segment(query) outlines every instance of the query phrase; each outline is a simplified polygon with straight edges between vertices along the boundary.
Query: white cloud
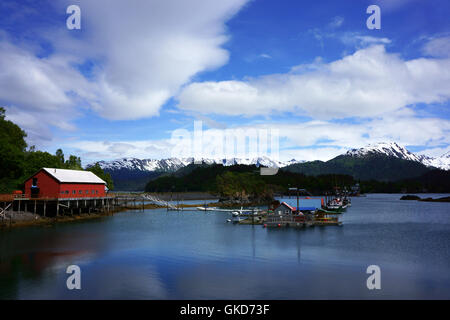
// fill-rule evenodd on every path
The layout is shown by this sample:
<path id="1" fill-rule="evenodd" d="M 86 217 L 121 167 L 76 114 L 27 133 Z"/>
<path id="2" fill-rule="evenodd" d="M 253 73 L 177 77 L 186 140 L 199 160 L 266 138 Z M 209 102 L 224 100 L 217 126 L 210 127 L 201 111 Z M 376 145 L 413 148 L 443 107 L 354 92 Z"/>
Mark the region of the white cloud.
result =
<path id="1" fill-rule="evenodd" d="M 321 121 L 315 120 L 303 122 L 294 122 L 282 123 L 272 122 L 257 124 L 247 124 L 226 128 L 232 130 L 238 130 L 244 135 L 250 132 L 274 132 L 278 129 L 280 141 L 279 160 L 289 160 L 293 158 L 299 160 L 328 160 L 352 148 L 362 147 L 371 143 L 395 141 L 405 146 L 428 146 L 426 153 L 433 156 L 438 152 L 434 149 L 444 145 L 450 145 L 450 121 L 436 118 L 426 118 L 418 119 L 410 112 L 398 112 L 388 117 L 380 118 L 354 123 L 344 123 L 332 121 Z M 169 139 L 160 139 L 158 140 L 136 141 L 81 141 L 67 143 L 65 148 L 74 149 L 91 162 L 102 159 L 113 159 L 121 157 L 156 158 L 169 158 L 176 145 Z M 203 129 L 202 147 L 206 157 L 220 158 L 225 157 L 229 158 L 237 156 L 232 150 L 230 155 L 224 145 L 221 150 L 217 149 L 219 137 L 223 137 L 227 134 L 227 130 L 209 129 Z M 195 156 L 195 151 L 191 140 L 187 140 L 183 145 L 182 157 Z M 193 131 L 187 131 L 188 135 L 193 139 Z M 215 156 L 210 156 L 213 149 Z"/>
<path id="2" fill-rule="evenodd" d="M 439 37 L 430 39 L 425 45 L 423 49 L 424 54 L 435 57 L 449 57 L 450 55 L 450 36 L 445 36 L 443 37 Z"/>
<path id="3" fill-rule="evenodd" d="M 317 119 L 327 119 L 351 117 L 367 117 L 382 116 L 400 109 L 410 104 L 444 102 L 450 98 L 450 87 L 446 84 L 450 83 L 450 59 L 416 59 L 406 61 L 396 54 L 387 53 L 383 45 L 376 45 L 357 51 L 353 54 L 328 64 L 324 64 L 316 70 L 300 74 L 277 74 L 241 81 L 228 81 L 193 83 L 185 87 L 178 97 L 179 108 L 204 113 L 253 116 L 258 115 L 275 115 L 280 112 L 290 111 L 309 115 Z"/>
<path id="4" fill-rule="evenodd" d="M 26 43 L 12 44 L 5 31 L 0 30 L 0 104 L 8 107 L 8 117 L 15 118 L 35 140 L 51 138 L 49 125 L 72 129 L 71 121 L 81 113 L 80 108 L 91 108 L 106 118 L 115 120 L 136 119 L 157 115 L 163 104 L 197 73 L 219 67 L 228 61 L 228 52 L 221 47 L 228 39 L 225 24 L 248 0 L 232 0 L 219 2 L 206 0 L 178 1 L 125 1 L 89 0 L 75 1 L 60 0 L 52 3 L 63 13 L 68 4 L 78 4 L 82 10 L 82 32 L 66 30 L 63 22 L 60 28 L 39 30 L 39 36 L 50 42 L 53 50 L 49 56 L 42 57 L 37 54 L 41 49 L 38 41 L 34 42 L 28 37 Z M 92 61 L 94 66 L 88 81 L 75 66 Z M 34 134 L 40 131 L 46 134 Z M 25 113 L 25 117 L 17 116 Z"/>
<path id="5" fill-rule="evenodd" d="M 344 18 L 340 16 L 337 16 L 332 19 L 332 20 L 329 24 L 330 27 L 333 28 L 338 28 L 343 25 L 344 21 Z"/>
<path id="6" fill-rule="evenodd" d="M 262 53 L 264 54 L 260 54 L 259 56 L 260 58 L 271 59 L 272 57 L 268 54 Z"/>
<path id="7" fill-rule="evenodd" d="M 246 0 L 236 0 L 217 2 L 204 0 L 184 1 L 135 1 L 131 3 L 122 1 L 95 0 L 97 1 L 80 1 L 80 6 L 86 14 L 85 24 L 89 34 L 88 43 L 97 48 L 95 54 L 104 59 L 104 67 L 99 70 L 96 79 L 99 83 L 97 111 L 103 116 L 110 119 L 135 119 L 157 115 L 161 106 L 197 73 L 219 67 L 228 61 L 228 52 L 220 47 L 227 41 L 224 23 L 245 4 Z"/>
<path id="8" fill-rule="evenodd" d="M 124 157 L 145 158 L 167 158 L 172 146 L 169 140 L 160 139 L 162 140 L 134 141 L 130 140 L 124 141 L 96 141 L 82 140 L 63 143 L 63 149 L 72 152 L 72 151 L 81 156 L 83 160 L 83 165 L 101 160 L 111 160 Z"/>
<path id="9" fill-rule="evenodd" d="M 28 142 L 33 145 L 46 140 L 51 140 L 51 133 L 49 125 L 66 130 L 74 130 L 71 120 L 79 113 L 74 109 L 75 103 L 94 98 L 88 81 L 70 66 L 78 60 L 59 55 L 41 59 L 35 56 L 34 53 L 12 44 L 6 37 L 0 37 L 0 104 L 7 109 L 7 118 L 20 125 L 28 134 Z"/>

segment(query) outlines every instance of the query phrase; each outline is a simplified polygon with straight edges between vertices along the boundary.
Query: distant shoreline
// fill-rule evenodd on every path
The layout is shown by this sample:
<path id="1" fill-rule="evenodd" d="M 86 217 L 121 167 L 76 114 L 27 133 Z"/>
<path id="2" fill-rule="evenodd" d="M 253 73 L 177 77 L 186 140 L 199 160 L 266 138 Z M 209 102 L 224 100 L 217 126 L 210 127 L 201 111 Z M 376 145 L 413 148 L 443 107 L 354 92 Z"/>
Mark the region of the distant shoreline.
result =
<path id="1" fill-rule="evenodd" d="M 450 197 L 432 198 L 431 197 L 425 198 L 420 198 L 419 196 L 415 195 L 405 195 L 401 197 L 400 200 L 412 201 L 431 202 L 450 202 Z"/>
<path id="2" fill-rule="evenodd" d="M 144 193 L 149 194 L 155 196 L 160 199 L 166 201 L 175 200 L 173 201 L 180 200 L 218 200 L 219 197 L 207 192 L 197 192 L 193 191 L 185 192 L 156 192 L 134 191 L 114 191 L 110 193 L 119 194 L 140 194 Z"/>

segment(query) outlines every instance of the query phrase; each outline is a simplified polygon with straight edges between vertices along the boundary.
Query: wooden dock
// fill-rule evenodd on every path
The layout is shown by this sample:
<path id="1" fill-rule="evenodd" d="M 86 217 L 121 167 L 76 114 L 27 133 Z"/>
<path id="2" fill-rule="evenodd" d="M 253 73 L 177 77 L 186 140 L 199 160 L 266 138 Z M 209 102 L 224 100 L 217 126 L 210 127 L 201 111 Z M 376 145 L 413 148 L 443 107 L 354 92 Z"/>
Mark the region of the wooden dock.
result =
<path id="1" fill-rule="evenodd" d="M 7 215 L 12 216 L 8 213 L 30 213 L 44 217 L 56 217 L 66 215 L 76 215 L 96 213 L 111 214 L 125 209 L 138 210 L 145 210 L 146 204 L 150 204 L 167 208 L 167 210 L 181 210 L 181 207 L 177 207 L 170 203 L 145 194 L 116 194 L 112 193 L 104 197 L 86 197 L 64 198 L 29 198 L 19 194 L 0 194 L 0 220 L 5 219 Z"/>
<path id="2" fill-rule="evenodd" d="M 44 217 L 50 217 L 71 214 L 69 215 L 96 212 L 109 212 L 119 205 L 115 197 L 95 197 L 73 198 L 27 198 L 20 196 L 9 198 L 3 196 L 0 199 L 0 212 L 6 215 L 8 211 L 19 212 L 27 212 L 43 216 Z"/>

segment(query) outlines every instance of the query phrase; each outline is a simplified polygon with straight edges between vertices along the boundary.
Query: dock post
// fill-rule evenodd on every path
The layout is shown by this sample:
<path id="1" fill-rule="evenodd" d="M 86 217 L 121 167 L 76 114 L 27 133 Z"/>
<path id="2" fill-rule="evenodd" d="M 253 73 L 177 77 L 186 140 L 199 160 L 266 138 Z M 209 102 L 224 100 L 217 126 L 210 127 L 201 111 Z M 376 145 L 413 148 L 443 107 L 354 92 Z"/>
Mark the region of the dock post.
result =
<path id="1" fill-rule="evenodd" d="M 56 209 L 56 215 L 58 218 L 59 214 L 59 199 L 58 199 L 56 204 L 57 208 Z"/>
<path id="2" fill-rule="evenodd" d="M 47 201 L 45 199 L 44 201 L 44 217 L 46 217 L 46 205 Z"/>
<path id="3" fill-rule="evenodd" d="M 34 214 L 36 214 L 36 200 L 34 200 Z"/>

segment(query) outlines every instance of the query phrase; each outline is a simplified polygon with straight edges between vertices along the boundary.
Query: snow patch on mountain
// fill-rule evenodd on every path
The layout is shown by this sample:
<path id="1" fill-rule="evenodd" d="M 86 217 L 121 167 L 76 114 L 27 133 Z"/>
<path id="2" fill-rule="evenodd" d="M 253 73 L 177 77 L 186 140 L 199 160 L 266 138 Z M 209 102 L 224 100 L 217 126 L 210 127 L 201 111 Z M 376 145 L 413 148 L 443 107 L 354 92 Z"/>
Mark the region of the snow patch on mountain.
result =
<path id="1" fill-rule="evenodd" d="M 362 148 L 349 150 L 346 154 L 347 155 L 355 157 L 364 157 L 371 154 L 379 154 L 406 160 L 414 161 L 419 162 L 429 167 L 433 167 L 445 170 L 450 170 L 450 151 L 440 157 L 434 158 L 424 155 L 415 154 L 409 151 L 404 147 L 394 142 L 382 143 L 369 144 L 368 146 Z"/>
<path id="2" fill-rule="evenodd" d="M 252 165 L 268 167 L 284 167 L 291 164 L 305 162 L 303 161 L 298 161 L 294 159 L 287 161 L 274 161 L 267 157 L 247 158 L 212 159 L 203 158 L 197 159 L 190 157 L 188 158 L 184 158 L 152 159 L 125 158 L 109 161 L 102 161 L 98 162 L 101 168 L 105 170 L 110 170 L 112 171 L 124 169 L 131 170 L 161 172 L 174 172 L 183 167 L 195 162 L 197 163 L 212 164 L 218 164 L 226 166 L 237 165 Z M 87 167 L 94 165 L 92 164 Z"/>
<path id="3" fill-rule="evenodd" d="M 215 159 L 203 158 L 195 159 L 191 157 L 185 158 L 150 159 L 125 158 L 109 161 L 99 161 L 101 168 L 112 171 L 124 169 L 136 171 L 135 170 L 146 172 L 174 172 L 192 163 L 218 164 L 226 166 L 237 165 L 251 165 L 282 168 L 293 164 L 306 162 L 293 159 L 288 161 L 275 161 L 264 155 L 264 157 L 248 158 L 239 158 Z M 401 159 L 419 162 L 429 167 L 439 168 L 445 170 L 450 170 L 450 151 L 440 157 L 434 158 L 425 155 L 415 154 L 409 151 L 404 147 L 394 142 L 382 142 L 368 145 L 362 148 L 349 150 L 345 155 L 356 157 L 363 157 L 372 154 L 380 154 Z"/>

